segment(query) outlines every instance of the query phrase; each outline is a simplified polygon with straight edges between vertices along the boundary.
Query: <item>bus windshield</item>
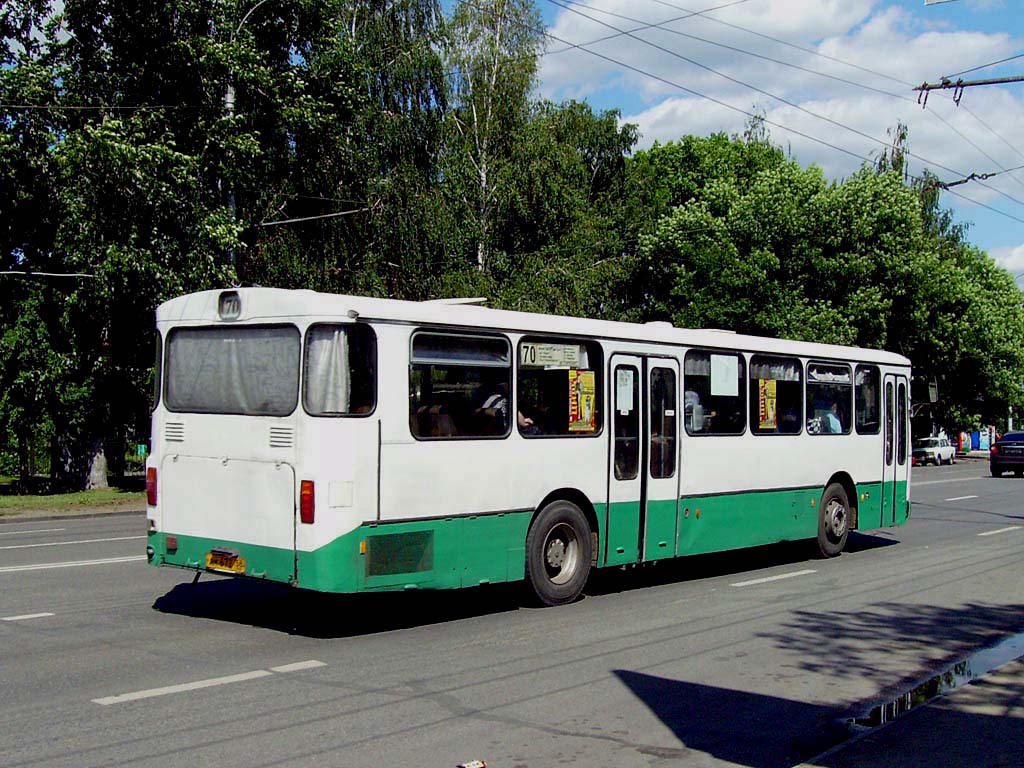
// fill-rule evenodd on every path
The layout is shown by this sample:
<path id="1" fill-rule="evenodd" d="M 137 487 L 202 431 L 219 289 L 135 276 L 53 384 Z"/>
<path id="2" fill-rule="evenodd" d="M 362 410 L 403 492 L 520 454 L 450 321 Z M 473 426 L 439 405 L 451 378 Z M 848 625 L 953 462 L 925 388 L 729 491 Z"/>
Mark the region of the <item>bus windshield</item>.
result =
<path id="1" fill-rule="evenodd" d="M 179 328 L 172 331 L 168 338 L 165 372 L 165 404 L 170 411 L 180 412 L 274 416 L 286 416 L 293 412 L 297 404 L 299 383 L 300 337 L 298 329 L 290 325 L 276 326 L 250 326 Z"/>

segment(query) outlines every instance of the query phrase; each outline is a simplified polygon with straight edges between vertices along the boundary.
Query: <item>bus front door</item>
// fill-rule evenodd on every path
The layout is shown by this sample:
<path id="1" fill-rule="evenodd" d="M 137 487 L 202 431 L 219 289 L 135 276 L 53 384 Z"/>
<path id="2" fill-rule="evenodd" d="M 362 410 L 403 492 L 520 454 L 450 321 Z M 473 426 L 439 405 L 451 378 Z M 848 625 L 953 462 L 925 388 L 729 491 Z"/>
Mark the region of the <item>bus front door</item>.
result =
<path id="1" fill-rule="evenodd" d="M 678 492 L 678 362 L 671 359 L 613 355 L 610 362 L 611 423 L 609 453 L 609 488 L 605 523 L 604 552 L 606 565 L 617 565 L 673 556 Z"/>
<path id="2" fill-rule="evenodd" d="M 881 516 L 881 525 L 890 526 L 901 522 L 906 508 L 906 492 L 909 473 L 908 448 L 909 440 L 908 409 L 908 385 L 906 377 L 888 374 L 884 377 L 883 392 L 883 450 Z"/>

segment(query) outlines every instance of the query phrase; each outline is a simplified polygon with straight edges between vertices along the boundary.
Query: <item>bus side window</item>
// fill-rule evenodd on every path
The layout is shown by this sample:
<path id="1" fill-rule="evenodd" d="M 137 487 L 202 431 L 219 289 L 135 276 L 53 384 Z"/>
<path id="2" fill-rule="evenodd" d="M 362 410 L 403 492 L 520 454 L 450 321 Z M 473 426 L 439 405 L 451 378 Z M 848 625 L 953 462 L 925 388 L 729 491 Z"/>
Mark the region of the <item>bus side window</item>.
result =
<path id="1" fill-rule="evenodd" d="M 849 366 L 833 364 L 809 363 L 807 369 L 806 399 L 807 405 L 807 431 L 812 434 L 849 434 L 852 427 L 851 417 L 852 403 L 852 376 Z"/>
<path id="2" fill-rule="evenodd" d="M 858 365 L 856 369 L 855 382 L 855 418 L 856 430 L 858 434 L 878 434 L 881 426 L 880 383 L 880 376 L 879 367 L 872 365 Z"/>
<path id="3" fill-rule="evenodd" d="M 803 396 L 802 365 L 799 359 L 779 356 L 753 355 L 750 362 L 750 389 L 751 431 L 755 434 L 799 434 L 802 428 L 803 414 Z"/>
<path id="4" fill-rule="evenodd" d="M 503 438 L 510 433 L 508 394 L 511 382 L 511 346 L 505 337 L 424 332 L 417 332 L 412 339 L 409 388 L 409 412 L 410 430 L 415 437 L 444 439 L 463 438 Z"/>
<path id="5" fill-rule="evenodd" d="M 524 437 L 543 436 L 547 437 L 592 436 L 599 434 L 601 430 L 604 395 L 601 346 L 596 342 L 542 337 L 525 337 L 519 342 L 517 354 L 516 416 L 520 432 Z"/>
<path id="6" fill-rule="evenodd" d="M 684 391 L 683 404 L 684 426 L 688 435 L 738 435 L 744 432 L 746 425 L 745 401 L 743 392 L 745 373 L 744 356 L 733 353 L 721 353 L 698 350 L 689 350 L 684 359 Z"/>

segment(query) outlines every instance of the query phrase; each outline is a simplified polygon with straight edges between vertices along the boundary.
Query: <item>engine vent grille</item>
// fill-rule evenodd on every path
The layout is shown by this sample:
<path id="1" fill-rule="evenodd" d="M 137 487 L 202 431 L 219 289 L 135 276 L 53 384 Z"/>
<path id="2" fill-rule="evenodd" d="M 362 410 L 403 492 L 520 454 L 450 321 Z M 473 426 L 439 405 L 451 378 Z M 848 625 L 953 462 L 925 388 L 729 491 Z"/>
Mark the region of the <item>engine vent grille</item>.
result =
<path id="1" fill-rule="evenodd" d="M 185 438 L 185 427 L 184 423 L 174 422 L 169 422 L 165 424 L 164 434 L 166 442 L 184 442 Z"/>
<path id="2" fill-rule="evenodd" d="M 290 427 L 270 427 L 270 447 L 275 448 L 289 448 L 293 446 L 294 442 L 294 430 Z"/>

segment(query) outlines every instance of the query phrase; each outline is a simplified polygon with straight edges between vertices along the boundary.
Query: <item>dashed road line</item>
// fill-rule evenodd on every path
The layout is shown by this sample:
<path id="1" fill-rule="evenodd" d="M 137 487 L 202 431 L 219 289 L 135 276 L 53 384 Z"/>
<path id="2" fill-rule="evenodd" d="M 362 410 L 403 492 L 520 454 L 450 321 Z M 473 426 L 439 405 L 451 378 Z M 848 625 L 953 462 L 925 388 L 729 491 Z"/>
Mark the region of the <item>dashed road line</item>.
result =
<path id="1" fill-rule="evenodd" d="M 134 562 L 147 559 L 145 555 L 130 556 L 89 560 L 38 564 L 0 567 L 0 573 L 8 573 L 52 569 L 87 566 L 129 562 Z"/>
<path id="2" fill-rule="evenodd" d="M 40 613 L 28 614 L 4 617 L 0 617 L 0 621 L 6 621 L 10 622 L 28 620 L 54 616 L 54 614 L 49 612 L 42 612 Z"/>
<path id="3" fill-rule="evenodd" d="M 1013 531 L 1021 529 L 1022 526 L 1018 526 L 1014 525 L 995 530 L 979 533 L 976 535 L 980 536 L 990 536 Z"/>
<path id="4" fill-rule="evenodd" d="M 129 536 L 97 539 L 42 543 L 19 545 L 12 545 L 0 546 L 0 550 L 6 550 L 70 545 L 99 543 L 132 540 L 145 539 L 146 535 L 137 535 L 133 536 Z"/>
<path id="5" fill-rule="evenodd" d="M 271 672 L 282 673 L 287 673 L 326 666 L 326 663 L 315 660 L 309 660 L 270 668 Z"/>
<path id="6" fill-rule="evenodd" d="M 151 698 L 178 693 L 231 684 L 272 676 L 276 674 L 285 673 L 326 666 L 323 662 L 311 660 L 269 668 L 269 670 L 262 669 L 233 675 L 190 682 L 93 699 L 94 703 L 105 706 Z"/>
<path id="7" fill-rule="evenodd" d="M 734 583 L 729 586 L 738 587 L 743 587 L 772 582 L 811 574 L 816 573 L 816 570 L 810 569 L 806 569 L 797 571 L 766 577 Z"/>
<path id="8" fill-rule="evenodd" d="M 945 499 L 946 502 L 951 502 L 960 501 L 978 498 L 978 495 L 967 495 L 963 496 L 955 497 Z"/>
<path id="9" fill-rule="evenodd" d="M 66 528 L 52 528 L 50 529 L 27 529 L 12 531 L 0 531 L 0 536 L 7 536 L 23 534 L 40 533 L 62 532 L 66 530 Z"/>

